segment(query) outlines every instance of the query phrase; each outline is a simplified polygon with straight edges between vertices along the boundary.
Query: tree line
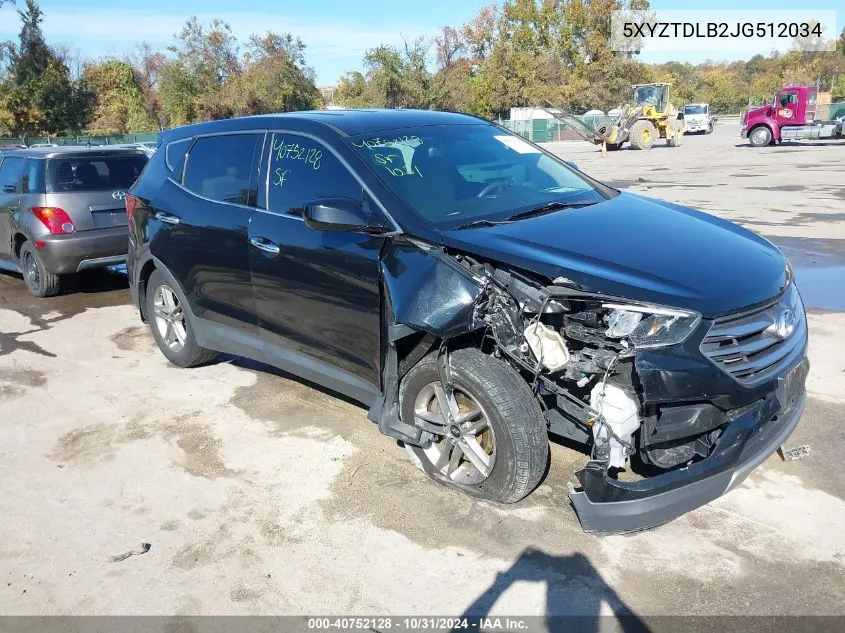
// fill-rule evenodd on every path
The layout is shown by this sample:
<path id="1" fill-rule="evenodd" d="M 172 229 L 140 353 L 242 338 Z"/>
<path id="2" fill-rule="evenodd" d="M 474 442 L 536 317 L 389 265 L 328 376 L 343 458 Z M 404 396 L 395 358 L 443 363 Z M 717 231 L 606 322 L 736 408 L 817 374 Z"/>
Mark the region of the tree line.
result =
<path id="1" fill-rule="evenodd" d="M 239 41 L 225 22 L 214 18 L 206 24 L 189 17 L 166 51 L 156 51 L 148 44 L 140 43 L 134 52 L 124 58 L 86 59 L 69 47 L 47 45 L 41 27 L 43 14 L 36 0 L 26 0 L 18 12 L 22 24 L 18 42 L 5 42 L 0 53 L 0 136 L 27 136 L 79 134 L 106 135 L 160 130 L 199 121 L 254 114 L 319 108 L 325 104 L 315 84 L 315 72 L 305 62 L 305 44 L 293 35 L 269 32 Z"/>
<path id="2" fill-rule="evenodd" d="M 433 40 L 417 39 L 401 47 L 381 45 L 365 53 L 363 72 L 349 72 L 342 77 L 336 95 L 336 103 L 347 106 L 417 107 L 459 110 L 491 118 L 508 116 L 511 106 L 537 106 L 549 100 L 577 113 L 592 109 L 607 110 L 630 101 L 632 83 L 672 82 L 674 103 L 709 102 L 715 112 L 732 112 L 769 100 L 776 89 L 790 83 L 819 85 L 821 90 L 833 92 L 833 100 L 845 100 L 845 29 L 837 38 L 834 51 L 757 55 L 746 61 L 695 64 L 675 62 L 647 65 L 631 54 L 610 50 L 611 14 L 617 10 L 648 10 L 646 0 L 504 0 L 501 4 L 485 6 L 466 25 L 444 26 Z M 425 61 L 431 55 L 437 63 L 431 72 Z"/>
<path id="3" fill-rule="evenodd" d="M 442 27 L 437 37 L 408 40 L 401 46 L 381 44 L 365 52 L 361 70 L 344 73 L 335 92 L 334 104 L 347 107 L 393 107 L 445 109 L 468 112 L 490 118 L 507 117 L 511 106 L 535 106 L 549 99 L 577 113 L 596 108 L 607 110 L 630 99 L 630 84 L 665 81 L 673 83 L 674 103 L 708 101 L 716 112 L 732 112 L 769 98 L 775 89 L 787 83 L 817 84 L 833 94 L 833 100 L 845 100 L 845 30 L 837 37 L 835 51 L 758 55 L 746 61 L 694 64 L 676 62 L 645 64 L 633 54 L 610 50 L 610 17 L 616 9 L 648 9 L 647 0 L 508 0 L 484 7 L 466 24 Z M 0 45 L 0 136 L 25 136 L 86 134 L 101 135 L 154 131 L 198 121 L 264 113 L 320 108 L 326 105 L 315 83 L 315 71 L 306 63 L 304 42 L 292 34 L 270 32 L 239 41 L 227 23 L 215 18 L 206 23 L 190 17 L 164 52 L 142 43 L 125 58 L 87 59 L 68 46 L 48 45 L 40 27 L 44 16 L 36 0 L 24 0 L 18 11 L 21 27 L 18 40 Z"/>

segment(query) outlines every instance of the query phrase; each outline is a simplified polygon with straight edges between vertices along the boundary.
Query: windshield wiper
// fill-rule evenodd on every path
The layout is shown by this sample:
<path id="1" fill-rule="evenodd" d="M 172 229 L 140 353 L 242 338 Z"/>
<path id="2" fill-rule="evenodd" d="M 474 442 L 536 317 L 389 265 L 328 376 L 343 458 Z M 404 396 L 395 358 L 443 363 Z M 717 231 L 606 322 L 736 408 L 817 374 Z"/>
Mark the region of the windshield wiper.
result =
<path id="1" fill-rule="evenodd" d="M 530 217 L 534 217 L 562 209 L 573 208 L 577 208 L 596 204 L 597 201 L 565 202 L 559 201 L 553 201 L 520 212 L 501 220 L 495 221 L 487 219 L 481 219 L 457 226 L 454 230 L 460 230 L 473 228 L 495 226 Z"/>

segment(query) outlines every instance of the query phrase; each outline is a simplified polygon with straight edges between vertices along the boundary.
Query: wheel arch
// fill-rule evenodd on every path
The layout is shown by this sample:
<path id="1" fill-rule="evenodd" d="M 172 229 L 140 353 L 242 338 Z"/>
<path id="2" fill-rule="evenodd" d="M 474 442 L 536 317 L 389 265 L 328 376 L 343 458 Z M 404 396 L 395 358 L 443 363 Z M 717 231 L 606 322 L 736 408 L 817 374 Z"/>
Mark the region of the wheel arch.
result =
<path id="1" fill-rule="evenodd" d="M 182 295 L 187 297 L 183 286 L 163 263 L 156 257 L 149 254 L 137 263 L 138 272 L 137 276 L 138 302 L 138 308 L 144 321 L 148 320 L 145 310 L 147 287 L 150 278 L 155 271 L 159 271 L 165 278 L 171 286 L 178 288 Z M 195 316 L 189 302 L 185 301 L 184 307 L 191 317 Z"/>

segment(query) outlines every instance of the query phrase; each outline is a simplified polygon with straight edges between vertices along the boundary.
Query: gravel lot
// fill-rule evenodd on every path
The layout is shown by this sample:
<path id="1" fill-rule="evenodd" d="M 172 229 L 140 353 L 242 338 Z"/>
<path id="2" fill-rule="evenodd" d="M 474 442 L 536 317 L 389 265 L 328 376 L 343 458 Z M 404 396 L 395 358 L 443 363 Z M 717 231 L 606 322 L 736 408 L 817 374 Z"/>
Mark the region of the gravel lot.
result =
<path id="1" fill-rule="evenodd" d="M 597 537 L 583 534 L 567 499 L 568 483 L 586 457 L 554 444 L 550 474 L 534 494 L 516 506 L 499 507 L 451 492 L 429 481 L 410 464 L 403 449 L 377 431 L 362 408 L 272 370 L 236 359 L 189 371 L 169 366 L 130 304 L 124 277 L 106 272 L 86 276 L 72 293 L 46 301 L 30 298 L 18 276 L 0 273 L 0 427 L 0 614 L 459 614 L 475 603 L 495 614 L 598 614 L 627 609 L 637 614 L 845 614 L 845 478 L 841 464 L 845 410 L 845 144 L 796 144 L 754 150 L 738 137 L 738 127 L 725 125 L 710 136 L 687 137 L 680 149 L 657 147 L 648 153 L 625 150 L 603 157 L 587 143 L 555 143 L 550 147 L 591 174 L 624 189 L 688 204 L 743 224 L 779 244 L 793 259 L 810 314 L 810 397 L 806 413 L 789 445 L 810 444 L 813 453 L 802 461 L 785 463 L 773 456 L 740 487 L 723 498 L 658 529 L 629 536 Z M 112 558 L 147 542 L 150 551 L 112 563 Z"/>

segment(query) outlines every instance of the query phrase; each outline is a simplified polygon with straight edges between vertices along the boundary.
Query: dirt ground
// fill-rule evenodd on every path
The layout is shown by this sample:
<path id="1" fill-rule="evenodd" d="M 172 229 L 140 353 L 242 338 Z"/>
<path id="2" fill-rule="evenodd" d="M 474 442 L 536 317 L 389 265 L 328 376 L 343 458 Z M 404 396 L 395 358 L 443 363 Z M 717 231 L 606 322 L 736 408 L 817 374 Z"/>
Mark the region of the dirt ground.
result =
<path id="1" fill-rule="evenodd" d="M 566 497 L 573 473 L 586 459 L 562 445 L 553 445 L 550 474 L 535 493 L 519 504 L 504 508 L 453 493 L 424 478 L 396 443 L 380 435 L 362 408 L 270 369 L 235 359 L 188 371 L 169 366 L 130 304 L 124 278 L 111 272 L 88 275 L 69 294 L 48 300 L 31 299 L 18 275 L 0 274 L 0 572 L 0 614 L 460 614 L 473 604 L 494 614 L 605 614 L 626 609 L 637 614 L 845 614 L 845 478 L 841 464 L 845 410 L 845 143 L 749 148 L 727 124 L 710 136 L 687 137 L 679 149 L 657 147 L 650 152 L 620 151 L 603 158 L 587 143 L 556 143 L 550 147 L 594 176 L 630 191 L 688 204 L 738 222 L 779 244 L 792 257 L 810 314 L 810 396 L 806 413 L 789 445 L 810 444 L 813 453 L 802 461 L 784 463 L 775 455 L 730 494 L 663 527 L 635 535 L 600 537 L 583 534 Z M 150 550 L 113 563 L 112 557 L 137 549 L 148 542 Z"/>

